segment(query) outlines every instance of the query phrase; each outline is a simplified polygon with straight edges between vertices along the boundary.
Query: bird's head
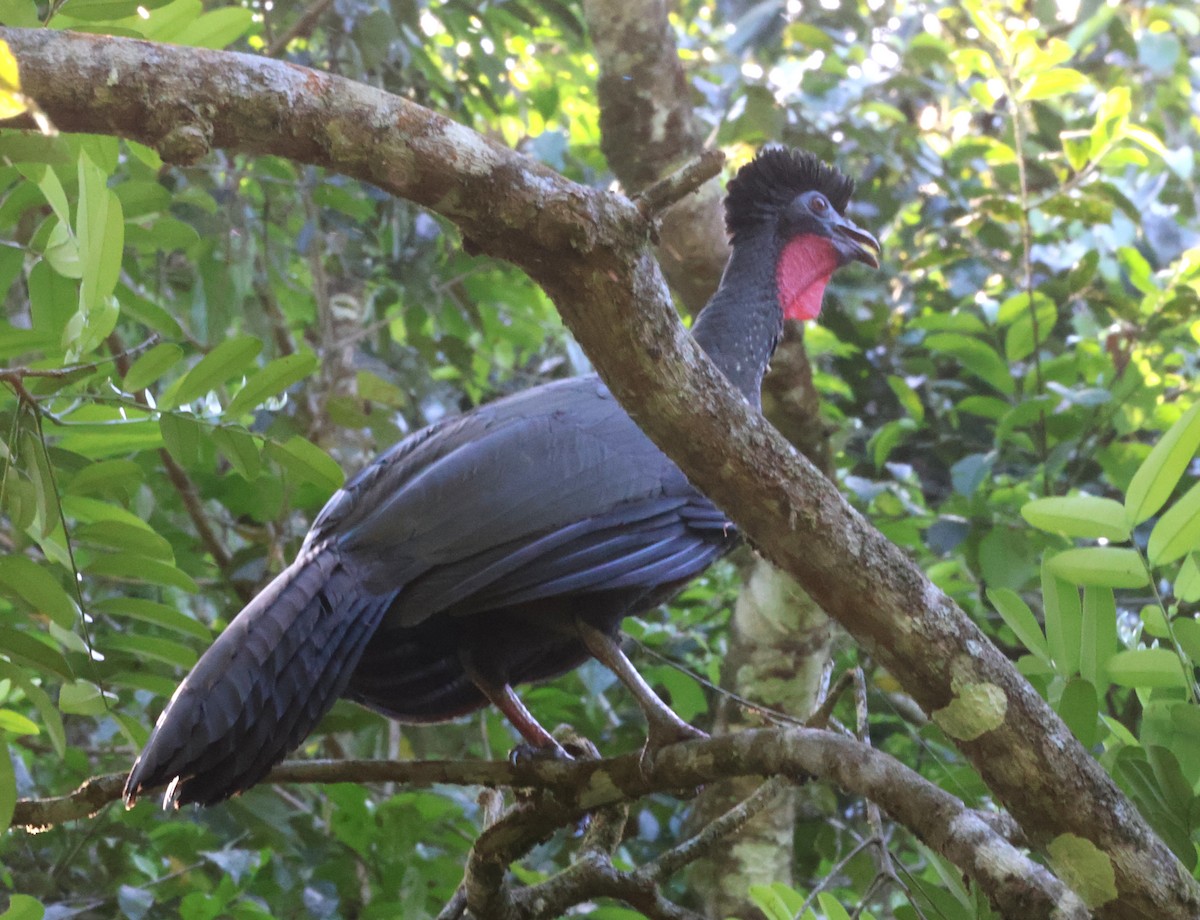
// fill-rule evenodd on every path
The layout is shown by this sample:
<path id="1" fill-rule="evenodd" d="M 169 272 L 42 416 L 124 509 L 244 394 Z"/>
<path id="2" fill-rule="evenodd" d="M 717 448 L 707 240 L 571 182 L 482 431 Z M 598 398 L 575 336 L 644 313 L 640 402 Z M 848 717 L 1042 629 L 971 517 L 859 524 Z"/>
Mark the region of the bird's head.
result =
<path id="1" fill-rule="evenodd" d="M 726 202 L 726 224 L 735 248 L 742 245 L 767 248 L 774 261 L 775 278 L 784 317 L 800 320 L 814 319 L 820 311 L 824 289 L 833 271 L 856 260 L 877 269 L 881 246 L 874 236 L 856 225 L 844 213 L 854 188 L 854 181 L 810 153 L 773 146 L 762 151 L 750 162 L 741 168 L 729 184 Z"/>

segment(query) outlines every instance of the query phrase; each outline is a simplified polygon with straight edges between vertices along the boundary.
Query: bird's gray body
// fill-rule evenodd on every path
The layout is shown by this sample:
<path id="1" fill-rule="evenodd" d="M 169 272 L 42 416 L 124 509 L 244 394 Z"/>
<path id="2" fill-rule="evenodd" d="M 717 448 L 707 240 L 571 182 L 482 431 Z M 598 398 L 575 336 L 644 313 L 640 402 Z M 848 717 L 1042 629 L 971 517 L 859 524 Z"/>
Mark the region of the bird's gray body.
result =
<path id="1" fill-rule="evenodd" d="M 253 783 L 306 736 L 339 694 L 404 721 L 439 721 L 471 711 L 488 702 L 462 667 L 465 652 L 501 684 L 538 680 L 569 671 L 588 656 L 571 625 L 576 615 L 609 632 L 626 616 L 659 604 L 736 543 L 734 527 L 639 429 L 595 375 L 538 386 L 429 427 L 395 446 L 339 489 L 316 519 L 296 560 L 238 615 L 179 688 L 131 778 L 131 787 L 151 787 L 182 775 L 177 800 L 208 802 Z"/>

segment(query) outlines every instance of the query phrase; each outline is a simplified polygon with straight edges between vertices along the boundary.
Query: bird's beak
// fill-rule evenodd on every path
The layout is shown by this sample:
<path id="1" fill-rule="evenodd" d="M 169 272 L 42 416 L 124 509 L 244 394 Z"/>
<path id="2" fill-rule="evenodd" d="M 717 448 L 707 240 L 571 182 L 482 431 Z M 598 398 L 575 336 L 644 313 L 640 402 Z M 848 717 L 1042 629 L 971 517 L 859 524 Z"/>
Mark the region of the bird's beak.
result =
<path id="1" fill-rule="evenodd" d="M 880 265 L 881 246 L 876 238 L 847 218 L 838 216 L 833 227 L 833 237 L 846 261 L 857 260 L 877 270 Z"/>

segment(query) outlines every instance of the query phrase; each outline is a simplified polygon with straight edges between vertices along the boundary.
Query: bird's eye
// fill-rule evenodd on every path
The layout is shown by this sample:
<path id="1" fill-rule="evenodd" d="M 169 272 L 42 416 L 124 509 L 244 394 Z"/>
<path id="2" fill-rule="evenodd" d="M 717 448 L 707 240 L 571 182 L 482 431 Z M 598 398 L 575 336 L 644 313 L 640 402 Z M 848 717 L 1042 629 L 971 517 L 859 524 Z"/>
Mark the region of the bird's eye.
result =
<path id="1" fill-rule="evenodd" d="M 816 213 L 824 213 L 830 205 L 824 197 L 817 195 L 812 198 L 810 202 L 810 209 Z"/>

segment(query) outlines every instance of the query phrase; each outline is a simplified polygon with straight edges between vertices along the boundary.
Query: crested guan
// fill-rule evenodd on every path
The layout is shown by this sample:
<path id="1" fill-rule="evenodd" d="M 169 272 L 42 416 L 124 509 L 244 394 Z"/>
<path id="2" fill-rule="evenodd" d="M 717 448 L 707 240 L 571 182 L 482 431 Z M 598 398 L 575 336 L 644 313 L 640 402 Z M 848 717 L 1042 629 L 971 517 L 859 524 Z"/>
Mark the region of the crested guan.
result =
<path id="1" fill-rule="evenodd" d="M 557 744 L 518 700 L 512 685 L 563 674 L 593 656 L 611 668 L 633 692 L 648 720 L 651 746 L 702 734 L 679 719 L 648 687 L 621 651 L 616 636 L 622 619 L 659 605 L 738 542 L 729 521 L 640 430 L 594 374 L 541 385 L 428 427 L 395 445 L 337 492 L 317 517 L 295 560 L 237 615 L 176 690 L 128 777 L 123 794 L 131 805 L 143 791 L 167 784 L 164 803 L 215 803 L 248 788 L 307 736 L 340 695 L 404 722 L 442 721 L 494 703 L 534 748 L 557 749 Z M 724 209 L 733 250 L 718 290 L 694 324 L 695 340 L 750 403 L 759 406 L 761 381 L 786 318 L 811 319 L 818 315 L 826 282 L 837 268 L 855 260 L 877 268 L 878 242 L 843 215 L 854 183 L 810 154 L 773 147 L 762 152 L 730 181 Z"/>

